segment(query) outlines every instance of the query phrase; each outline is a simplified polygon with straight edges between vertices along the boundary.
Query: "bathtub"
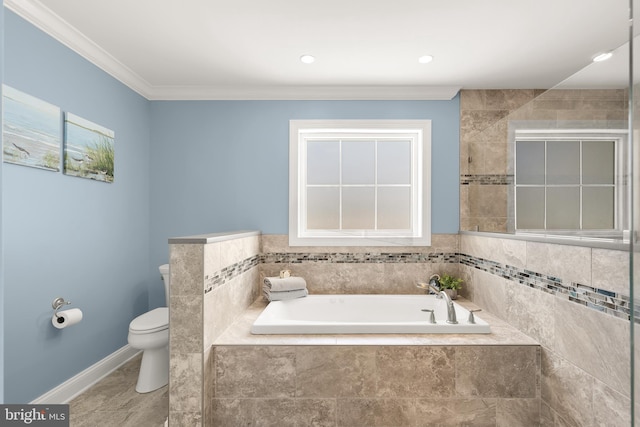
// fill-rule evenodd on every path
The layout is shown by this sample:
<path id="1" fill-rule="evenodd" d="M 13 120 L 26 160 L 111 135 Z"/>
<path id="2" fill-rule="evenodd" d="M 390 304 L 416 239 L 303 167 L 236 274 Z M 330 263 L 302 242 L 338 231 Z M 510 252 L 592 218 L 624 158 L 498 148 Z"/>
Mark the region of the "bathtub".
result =
<path id="1" fill-rule="evenodd" d="M 490 333 L 490 325 L 476 315 L 474 324 L 468 323 L 469 311 L 454 302 L 458 324 L 446 324 L 447 314 L 445 301 L 433 295 L 311 295 L 306 297 L 292 300 L 270 302 L 253 324 L 251 330 L 251 334 L 368 334 L 391 333 L 395 334 L 410 333 Z M 429 313 L 421 309 L 434 309 L 436 324 L 429 323 Z"/>

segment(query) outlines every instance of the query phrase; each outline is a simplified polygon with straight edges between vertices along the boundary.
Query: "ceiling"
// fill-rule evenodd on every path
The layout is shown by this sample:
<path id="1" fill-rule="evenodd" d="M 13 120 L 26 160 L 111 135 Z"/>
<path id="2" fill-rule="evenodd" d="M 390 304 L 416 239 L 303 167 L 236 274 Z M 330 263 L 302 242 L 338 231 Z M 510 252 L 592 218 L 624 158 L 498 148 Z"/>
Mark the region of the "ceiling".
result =
<path id="1" fill-rule="evenodd" d="M 4 0 L 5 6 L 73 49 L 148 99 L 449 99 L 460 89 L 550 88 L 587 65 L 597 53 L 614 50 L 628 39 L 628 0 L 183 0 L 179 1 L 159 0 Z M 299 59 L 302 54 L 315 55 L 315 64 L 302 64 Z M 417 58 L 423 55 L 433 55 L 432 63 L 419 64 Z"/>

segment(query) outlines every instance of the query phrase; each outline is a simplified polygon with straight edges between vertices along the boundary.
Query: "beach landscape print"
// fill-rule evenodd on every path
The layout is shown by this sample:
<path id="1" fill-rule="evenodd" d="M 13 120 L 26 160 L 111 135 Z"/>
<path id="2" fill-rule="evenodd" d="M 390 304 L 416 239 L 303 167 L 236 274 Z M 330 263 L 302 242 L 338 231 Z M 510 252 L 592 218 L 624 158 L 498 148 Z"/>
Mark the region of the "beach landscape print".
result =
<path id="1" fill-rule="evenodd" d="M 111 183 L 114 179 L 114 148 L 115 136 L 113 131 L 89 121 L 71 113 L 65 113 L 65 136 L 64 159 L 64 173 L 71 176 L 76 176 Z"/>
<path id="2" fill-rule="evenodd" d="M 54 171 L 60 171 L 60 152 L 62 135 L 61 114 L 60 108 L 4 84 L 2 88 L 3 116 L 3 162 L 10 163 Z"/>

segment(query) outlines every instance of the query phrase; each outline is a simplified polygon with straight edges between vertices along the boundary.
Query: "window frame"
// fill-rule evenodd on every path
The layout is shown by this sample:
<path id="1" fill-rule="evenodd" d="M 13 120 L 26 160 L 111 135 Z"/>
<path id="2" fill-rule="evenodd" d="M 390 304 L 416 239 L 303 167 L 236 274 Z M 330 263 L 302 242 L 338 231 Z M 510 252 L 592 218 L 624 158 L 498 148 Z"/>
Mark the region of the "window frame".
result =
<path id="1" fill-rule="evenodd" d="M 431 242 L 431 120 L 290 120 L 289 196 L 289 246 L 430 246 Z M 415 136 L 415 146 L 412 144 L 411 155 L 412 170 L 411 175 L 411 228 L 401 233 L 397 230 L 337 230 L 310 230 L 306 228 L 306 168 L 307 160 L 306 141 L 330 136 L 334 139 L 338 137 L 345 139 L 359 137 L 381 138 L 392 135 L 398 138 L 407 139 L 409 134 Z"/>

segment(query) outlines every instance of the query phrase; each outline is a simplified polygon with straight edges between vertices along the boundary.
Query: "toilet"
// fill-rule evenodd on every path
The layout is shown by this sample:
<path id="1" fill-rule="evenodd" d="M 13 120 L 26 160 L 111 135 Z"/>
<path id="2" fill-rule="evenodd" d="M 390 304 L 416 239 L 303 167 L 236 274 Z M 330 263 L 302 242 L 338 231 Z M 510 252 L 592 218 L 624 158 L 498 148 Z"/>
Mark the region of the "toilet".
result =
<path id="1" fill-rule="evenodd" d="M 169 316 L 168 307 L 160 307 L 143 314 L 132 320 L 129 326 L 128 343 L 132 348 L 143 350 L 143 354 L 136 389 L 137 393 L 147 393 L 162 387 L 168 383 L 169 371 Z M 169 264 L 159 266 L 164 284 L 166 301 L 169 302 Z"/>

